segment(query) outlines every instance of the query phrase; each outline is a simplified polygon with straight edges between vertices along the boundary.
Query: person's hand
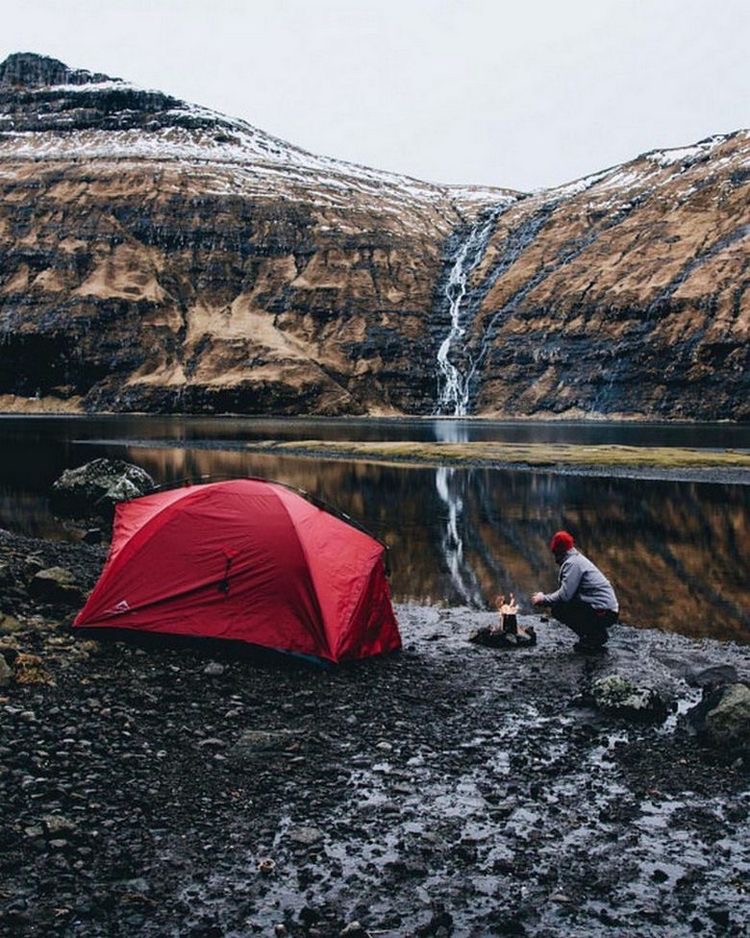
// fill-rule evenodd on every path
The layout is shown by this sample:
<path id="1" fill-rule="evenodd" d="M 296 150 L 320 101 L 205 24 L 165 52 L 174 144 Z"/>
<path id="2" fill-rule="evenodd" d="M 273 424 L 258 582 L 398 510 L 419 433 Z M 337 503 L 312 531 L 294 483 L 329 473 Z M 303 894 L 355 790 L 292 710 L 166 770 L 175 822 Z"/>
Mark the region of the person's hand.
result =
<path id="1" fill-rule="evenodd" d="M 532 595 L 531 600 L 533 605 L 540 605 L 544 603 L 544 594 L 541 592 L 537 592 Z"/>

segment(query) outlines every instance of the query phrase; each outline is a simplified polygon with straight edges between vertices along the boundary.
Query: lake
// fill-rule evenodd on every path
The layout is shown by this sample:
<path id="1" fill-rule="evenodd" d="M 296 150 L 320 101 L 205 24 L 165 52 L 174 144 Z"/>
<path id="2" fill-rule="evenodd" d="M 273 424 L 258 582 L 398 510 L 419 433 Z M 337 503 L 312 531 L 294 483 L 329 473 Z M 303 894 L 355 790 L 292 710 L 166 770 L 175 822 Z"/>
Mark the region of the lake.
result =
<path id="1" fill-rule="evenodd" d="M 138 417 L 6 417 L 0 417 L 0 526 L 29 536 L 74 539 L 79 534 L 54 516 L 49 503 L 50 485 L 63 469 L 102 456 L 125 459 L 143 467 L 160 483 L 186 479 L 251 475 L 275 479 L 312 492 L 358 520 L 389 545 L 393 599 L 403 602 L 462 604 L 488 609 L 497 591 L 514 591 L 529 612 L 528 595 L 537 589 L 552 590 L 558 571 L 546 546 L 550 534 L 561 527 L 573 531 L 580 547 L 611 577 L 621 600 L 623 620 L 631 624 L 655 626 L 691 635 L 750 641 L 750 486 L 582 477 L 545 472 L 387 466 L 243 452 L 245 442 L 268 439 L 437 440 L 483 440 L 750 448 L 750 427 L 726 425 L 506 422 L 444 419 L 364 420 Z"/>

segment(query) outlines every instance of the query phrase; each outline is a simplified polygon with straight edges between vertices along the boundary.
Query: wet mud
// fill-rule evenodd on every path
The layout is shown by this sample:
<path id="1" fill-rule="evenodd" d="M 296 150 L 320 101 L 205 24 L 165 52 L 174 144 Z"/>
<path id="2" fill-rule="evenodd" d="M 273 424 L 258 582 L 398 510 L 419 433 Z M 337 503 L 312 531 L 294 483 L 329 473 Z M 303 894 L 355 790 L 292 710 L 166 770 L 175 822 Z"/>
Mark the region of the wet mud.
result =
<path id="1" fill-rule="evenodd" d="M 30 599 L 21 587 L 9 588 L 4 611 L 17 621 L 0 639 L 8 658 L 19 652 L 39 655 L 52 683 L 0 687 L 0 934 L 104 936 L 386 935 L 742 935 L 750 916 L 750 797 L 747 767 L 730 753 L 704 751 L 683 727 L 681 715 L 701 694 L 684 681 L 690 669 L 730 664 L 745 681 L 750 675 L 750 648 L 617 625 L 606 656 L 582 657 L 572 652 L 575 636 L 551 622 L 519 616 L 537 629 L 538 646 L 510 651 L 470 645 L 468 634 L 491 623 L 495 615 L 462 608 L 397 607 L 405 648 L 396 655 L 328 669 L 212 645 L 81 641 L 69 632 L 72 610 Z M 588 694 L 594 679 L 615 672 L 652 687 L 674 702 L 674 711 L 662 726 L 632 725 L 593 710 Z M 0 552 L 5 577 L 22 577 L 27 561 L 67 563 L 85 588 L 93 584 L 103 556 L 102 549 L 2 538 Z"/>

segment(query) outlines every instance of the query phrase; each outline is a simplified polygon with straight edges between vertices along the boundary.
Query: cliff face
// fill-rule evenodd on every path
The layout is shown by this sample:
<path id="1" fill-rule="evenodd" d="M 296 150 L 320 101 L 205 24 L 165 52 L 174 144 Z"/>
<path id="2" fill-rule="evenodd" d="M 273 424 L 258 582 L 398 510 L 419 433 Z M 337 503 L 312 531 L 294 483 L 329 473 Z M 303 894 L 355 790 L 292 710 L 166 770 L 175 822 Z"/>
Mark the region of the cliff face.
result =
<path id="1" fill-rule="evenodd" d="M 272 413 L 593 413 L 709 418 L 749 416 L 747 371 L 750 139 L 743 133 L 686 150 L 652 154 L 580 183 L 527 197 L 509 191 L 437 186 L 309 154 L 245 124 L 167 96 L 33 55 L 18 55 L 0 65 L 0 401 L 1 408 Z"/>
<path id="2" fill-rule="evenodd" d="M 500 216 L 472 283 L 473 308 L 468 349 L 476 373 L 470 389 L 470 408 L 481 413 L 615 414 L 707 419 L 750 418 L 750 292 L 750 134 L 746 131 L 714 138 L 686 149 L 648 153 L 629 163 L 561 188 L 537 194 L 511 207 Z"/>
<path id="3" fill-rule="evenodd" d="M 434 392 L 434 337 L 428 320 L 446 237 L 488 200 L 512 201 L 508 192 L 442 188 L 307 154 L 245 124 L 103 76 L 71 73 L 61 64 L 31 56 L 14 58 L 0 68 L 0 205 L 0 328 L 4 345 L 0 366 L 0 394 L 42 397 L 42 407 L 67 398 L 90 410 L 228 411 L 258 413 L 367 413 L 430 410 Z"/>

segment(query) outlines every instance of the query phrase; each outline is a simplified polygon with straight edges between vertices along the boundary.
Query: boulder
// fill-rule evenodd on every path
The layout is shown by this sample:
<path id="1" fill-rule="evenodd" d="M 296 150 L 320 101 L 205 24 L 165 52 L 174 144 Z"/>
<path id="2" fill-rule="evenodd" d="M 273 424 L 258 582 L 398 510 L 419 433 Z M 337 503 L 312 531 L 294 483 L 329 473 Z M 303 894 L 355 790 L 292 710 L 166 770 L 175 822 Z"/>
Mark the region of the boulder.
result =
<path id="1" fill-rule="evenodd" d="M 339 933 L 339 938 L 368 938 L 368 933 L 360 923 L 359 921 L 355 920 L 346 925 Z"/>
<path id="2" fill-rule="evenodd" d="M 86 591 L 76 582 L 75 578 L 71 572 L 61 567 L 51 567 L 40 571 L 34 575 L 29 586 L 29 593 L 34 598 L 44 602 L 61 603 L 72 606 L 80 606 L 86 601 Z"/>
<path id="3" fill-rule="evenodd" d="M 121 460 L 114 460 L 99 458 L 76 468 L 65 470 L 52 486 L 54 499 L 57 507 L 71 511 L 85 510 L 90 512 L 107 511 L 116 503 L 143 495 L 153 490 L 155 486 L 154 480 L 147 472 L 139 467 Z"/>
<path id="4" fill-rule="evenodd" d="M 736 683 L 738 679 L 738 675 L 736 669 L 730 665 L 716 665 L 708 667 L 693 669 L 688 671 L 685 677 L 686 682 L 691 686 L 710 689 L 729 684 Z"/>
<path id="5" fill-rule="evenodd" d="M 591 690 L 591 695 L 597 708 L 605 712 L 634 722 L 661 723 L 666 719 L 669 709 L 666 699 L 655 689 L 640 686 L 618 674 L 613 674 L 594 681 Z"/>
<path id="6" fill-rule="evenodd" d="M 19 652 L 19 643 L 17 638 L 13 635 L 4 635 L 0 637 L 0 656 L 3 656 L 8 663 L 12 665 L 15 658 Z"/>
<path id="7" fill-rule="evenodd" d="M 738 682 L 706 691 L 701 702 L 687 713 L 687 718 L 701 740 L 713 747 L 722 750 L 727 757 L 732 759 L 750 755 L 750 685 Z"/>

